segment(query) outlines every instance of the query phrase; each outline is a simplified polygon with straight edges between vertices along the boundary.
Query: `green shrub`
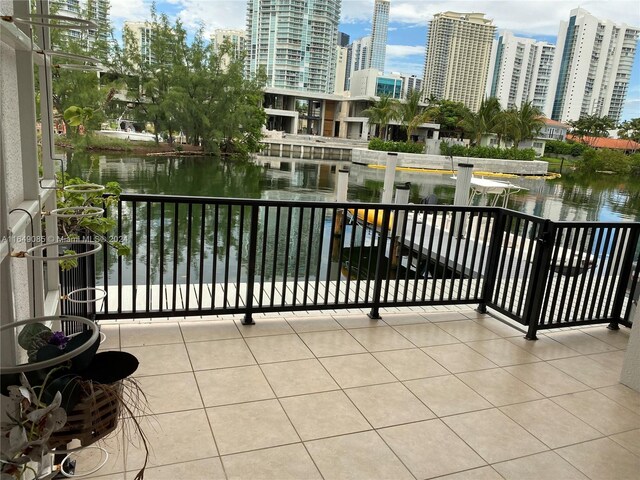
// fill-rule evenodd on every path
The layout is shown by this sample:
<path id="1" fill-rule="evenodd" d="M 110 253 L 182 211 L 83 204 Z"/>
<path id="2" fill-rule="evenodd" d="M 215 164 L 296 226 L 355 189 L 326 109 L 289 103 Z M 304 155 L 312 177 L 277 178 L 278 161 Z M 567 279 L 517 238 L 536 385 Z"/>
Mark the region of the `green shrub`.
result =
<path id="1" fill-rule="evenodd" d="M 581 143 L 573 142 L 566 142 L 555 140 L 546 140 L 545 153 L 548 153 L 562 155 L 570 155 L 574 157 L 581 156 L 585 150 L 589 149 L 588 146 Z"/>
<path id="2" fill-rule="evenodd" d="M 636 164 L 640 164 L 640 159 L 636 158 L 639 155 L 629 156 L 625 155 L 623 152 L 611 150 L 597 150 L 589 149 L 584 152 L 581 160 L 576 163 L 577 169 L 584 172 L 594 172 L 598 171 L 625 174 L 629 173 L 634 169 Z"/>
<path id="3" fill-rule="evenodd" d="M 441 154 L 463 157 L 486 158 L 521 160 L 533 160 L 537 157 L 534 149 L 503 149 L 494 147 L 482 146 L 467 147 L 459 144 L 449 145 L 441 141 L 440 148 Z"/>
<path id="4" fill-rule="evenodd" d="M 413 153 L 423 153 L 424 148 L 424 144 L 412 142 L 404 142 L 384 141 L 378 138 L 372 138 L 368 145 L 369 150 L 385 151 L 390 152 Z"/>

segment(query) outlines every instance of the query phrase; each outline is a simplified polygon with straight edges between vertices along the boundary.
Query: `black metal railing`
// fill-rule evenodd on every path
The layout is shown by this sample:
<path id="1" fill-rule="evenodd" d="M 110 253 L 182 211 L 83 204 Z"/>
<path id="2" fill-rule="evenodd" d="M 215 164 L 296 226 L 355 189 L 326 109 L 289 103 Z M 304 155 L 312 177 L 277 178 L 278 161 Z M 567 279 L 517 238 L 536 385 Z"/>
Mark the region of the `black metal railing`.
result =
<path id="1" fill-rule="evenodd" d="M 307 202 L 122 194 L 118 206 L 108 213 L 117 220 L 117 235 L 133 247 L 130 257 L 117 257 L 105 247 L 100 254 L 96 283 L 109 293 L 96 318 L 142 318 L 231 313 L 243 313 L 248 324 L 256 312 L 358 308 L 372 309 L 370 315 L 377 318 L 381 307 L 456 304 L 479 304 L 481 310 L 489 307 L 529 327 L 529 338 L 535 338 L 536 329 L 591 323 L 629 324 L 629 314 L 638 279 L 638 247 L 640 223 L 555 222 L 499 208 L 419 205 Z"/>

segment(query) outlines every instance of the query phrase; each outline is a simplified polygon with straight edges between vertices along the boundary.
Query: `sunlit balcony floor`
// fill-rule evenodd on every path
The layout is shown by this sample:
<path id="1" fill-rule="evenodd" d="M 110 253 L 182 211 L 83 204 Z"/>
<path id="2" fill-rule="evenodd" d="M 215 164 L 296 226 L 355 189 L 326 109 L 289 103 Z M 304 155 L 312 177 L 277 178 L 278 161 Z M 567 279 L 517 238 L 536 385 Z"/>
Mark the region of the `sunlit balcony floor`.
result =
<path id="1" fill-rule="evenodd" d="M 382 312 L 382 321 L 371 321 L 363 312 L 256 316 L 256 325 L 244 327 L 236 317 L 101 323 L 107 337 L 102 349 L 121 349 L 136 355 L 140 362 L 136 377 L 147 396 L 152 415 L 144 417 L 142 424 L 152 450 L 145 479 L 313 479 L 317 478 L 388 479 L 577 479 L 638 480 L 640 473 L 640 395 L 618 382 L 630 330 L 609 331 L 604 325 L 542 332 L 536 342 L 526 341 L 521 332 L 489 316 L 480 315 L 466 307 L 427 307 Z M 90 478 L 116 480 L 133 479 L 144 457 L 134 434 L 120 432 L 99 443 L 111 453 L 107 464 Z M 89 448 L 79 455 L 77 475 L 92 468 L 100 452 Z"/>

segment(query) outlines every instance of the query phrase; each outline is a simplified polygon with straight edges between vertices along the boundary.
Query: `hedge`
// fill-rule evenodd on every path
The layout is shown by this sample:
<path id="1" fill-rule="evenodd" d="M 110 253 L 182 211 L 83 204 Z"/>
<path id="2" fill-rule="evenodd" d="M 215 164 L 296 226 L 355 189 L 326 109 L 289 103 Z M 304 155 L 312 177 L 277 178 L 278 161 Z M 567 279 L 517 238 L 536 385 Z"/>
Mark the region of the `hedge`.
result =
<path id="1" fill-rule="evenodd" d="M 575 157 L 582 156 L 585 150 L 589 148 L 588 146 L 580 143 L 572 142 L 572 143 L 555 140 L 546 140 L 545 153 L 550 153 L 562 155 L 569 155 Z"/>
<path id="2" fill-rule="evenodd" d="M 419 154 L 423 153 L 424 148 L 424 144 L 412 142 L 404 142 L 384 141 L 378 138 L 372 138 L 368 145 L 369 150 L 385 151 L 390 152 L 415 153 Z"/>
<path id="3" fill-rule="evenodd" d="M 441 141 L 440 150 L 442 155 L 463 157 L 486 158 L 502 159 L 521 160 L 535 160 L 536 154 L 535 149 L 503 149 L 494 147 L 480 146 L 469 147 L 457 144 L 449 145 Z"/>

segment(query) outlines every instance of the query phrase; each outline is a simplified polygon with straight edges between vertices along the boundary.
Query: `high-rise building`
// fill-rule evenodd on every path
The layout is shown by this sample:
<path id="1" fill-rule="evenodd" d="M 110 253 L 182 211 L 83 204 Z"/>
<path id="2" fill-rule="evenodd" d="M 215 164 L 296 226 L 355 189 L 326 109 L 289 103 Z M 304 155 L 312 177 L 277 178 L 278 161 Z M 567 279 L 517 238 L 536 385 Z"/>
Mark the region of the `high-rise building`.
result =
<path id="1" fill-rule="evenodd" d="M 555 45 L 528 38 L 515 37 L 511 32 L 504 31 L 493 44 L 486 91 L 487 97 L 497 97 L 503 109 L 519 107 L 524 103 L 529 102 L 543 112 L 551 108 L 553 100 L 549 93 L 554 55 L 555 51 Z"/>
<path id="2" fill-rule="evenodd" d="M 343 32 L 338 32 L 338 45 L 341 47 L 347 47 L 349 44 L 350 36 L 347 34 Z"/>
<path id="3" fill-rule="evenodd" d="M 446 12 L 435 14 L 430 22 L 427 37 L 425 64 L 423 79 L 423 90 L 425 98 L 432 96 L 438 99 L 444 99 L 461 102 L 472 110 L 477 111 L 484 96 L 491 51 L 495 28 L 490 19 L 486 19 L 482 13 L 467 13 Z"/>
<path id="4" fill-rule="evenodd" d="M 211 36 L 211 40 L 215 49 L 217 50 L 222 46 L 225 41 L 229 42 L 233 48 L 233 53 L 238 57 L 246 48 L 246 42 L 247 38 L 246 31 L 244 30 L 216 29 Z"/>
<path id="5" fill-rule="evenodd" d="M 348 46 L 347 53 L 347 63 L 344 82 L 344 90 L 350 90 L 350 79 L 354 72 L 360 70 L 368 68 L 370 56 L 371 44 L 371 36 L 366 36 L 354 41 Z"/>
<path id="6" fill-rule="evenodd" d="M 132 38 L 135 43 L 139 53 L 141 61 L 149 64 L 153 62 L 154 58 L 151 49 L 151 26 L 146 22 L 135 22 L 125 21 L 123 28 L 123 37 L 127 31 L 132 34 Z M 128 46 L 125 42 L 125 48 Z"/>
<path id="7" fill-rule="evenodd" d="M 249 76 L 255 76 L 260 69 L 264 69 L 269 87 L 330 93 L 334 90 L 336 58 L 336 47 L 338 43 L 338 28 L 341 0 L 247 0 L 247 48 L 246 71 Z"/>
<path id="8" fill-rule="evenodd" d="M 569 22 L 561 21 L 557 42 L 557 52 L 553 69 L 554 97 L 551 118 L 563 122 L 576 120 L 585 115 L 607 116 L 614 121 L 619 122 L 625 101 L 640 32 L 638 28 L 598 19 L 585 10 L 578 8 L 571 11 Z"/>
<path id="9" fill-rule="evenodd" d="M 367 68 L 373 68 L 384 72 L 385 64 L 386 50 L 388 31 L 390 4 L 390 0 L 375 0 L 372 25 L 371 46 L 370 60 L 368 64 Z"/>
<path id="10" fill-rule="evenodd" d="M 77 29 L 67 29 L 63 30 L 63 35 L 79 40 L 85 40 L 87 48 L 91 47 L 96 40 L 106 42 L 109 40 L 110 28 L 109 18 L 110 0 L 63 0 L 56 2 L 58 10 L 55 14 L 90 20 L 98 25 L 98 29 L 81 30 Z"/>
<path id="11" fill-rule="evenodd" d="M 333 93 L 338 94 L 342 94 L 345 90 L 345 82 L 347 67 L 348 48 L 339 45 L 335 48 L 337 49 L 335 77 L 335 81 Z"/>
<path id="12" fill-rule="evenodd" d="M 391 72 L 397 75 L 402 79 L 402 94 L 401 98 L 406 99 L 409 94 L 414 90 L 421 91 L 422 87 L 422 79 L 418 77 L 414 74 L 410 74 Z"/>

